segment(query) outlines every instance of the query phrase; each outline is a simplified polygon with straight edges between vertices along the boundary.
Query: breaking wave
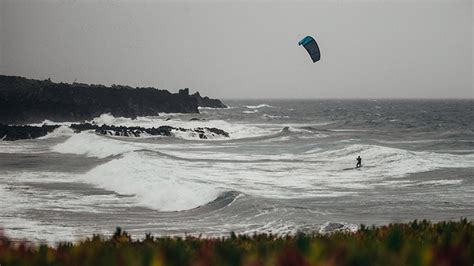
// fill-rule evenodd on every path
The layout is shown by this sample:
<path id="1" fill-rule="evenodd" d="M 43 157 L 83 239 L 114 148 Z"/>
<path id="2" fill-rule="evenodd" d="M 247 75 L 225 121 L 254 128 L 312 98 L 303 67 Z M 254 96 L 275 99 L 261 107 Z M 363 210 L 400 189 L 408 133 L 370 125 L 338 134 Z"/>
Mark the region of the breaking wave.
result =
<path id="1" fill-rule="evenodd" d="M 259 111 L 256 109 L 252 110 L 247 110 L 243 111 L 243 113 L 250 114 L 256 113 Z"/>
<path id="2" fill-rule="evenodd" d="M 267 119 L 288 119 L 291 117 L 284 115 L 285 116 L 275 115 L 264 114 L 263 113 L 262 118 Z"/>
<path id="3" fill-rule="evenodd" d="M 246 108 L 253 109 L 257 109 L 267 107 L 267 108 L 271 108 L 274 107 L 267 104 L 260 104 L 258 105 L 249 105 L 245 106 Z"/>
<path id="4" fill-rule="evenodd" d="M 56 145 L 51 148 L 53 152 L 74 154 L 83 155 L 90 157 L 105 158 L 111 156 L 119 155 L 128 152 L 141 149 L 140 144 L 129 143 L 125 141 L 120 141 L 120 140 L 97 135 L 97 134 L 90 132 L 82 132 L 72 136 L 64 142 Z"/>
<path id="5" fill-rule="evenodd" d="M 53 131 L 44 136 L 39 138 L 40 139 L 46 139 L 58 137 L 63 136 L 69 136 L 75 133 L 74 132 L 68 125 L 61 125 L 61 126 L 57 128 Z"/>
<path id="6" fill-rule="evenodd" d="M 231 139 L 237 139 L 260 136 L 265 135 L 270 133 L 270 131 L 250 124 L 237 123 L 233 123 L 223 120 L 187 120 L 174 117 L 165 117 L 161 116 L 153 117 L 138 117 L 134 119 L 119 117 L 115 117 L 109 114 L 102 114 L 102 115 L 88 122 L 101 125 L 102 124 L 121 126 L 136 126 L 148 128 L 163 126 L 169 126 L 177 128 L 193 129 L 206 127 L 211 128 L 217 128 L 228 132 Z M 186 139 L 199 139 L 198 136 L 191 134 L 182 134 L 178 133 L 174 136 Z M 216 139 L 211 136 L 211 139 Z"/>
<path id="7" fill-rule="evenodd" d="M 320 235 L 321 234 L 329 234 L 337 232 L 355 232 L 359 229 L 359 225 L 342 222 L 327 222 L 321 226 L 319 230 Z"/>
<path id="8" fill-rule="evenodd" d="M 86 182 L 107 190 L 113 191 L 119 194 L 134 196 L 137 205 L 143 206 L 161 211 L 180 211 L 195 208 L 211 202 L 217 199 L 224 191 L 214 184 L 201 179 L 199 176 L 193 175 L 182 166 L 171 160 L 162 158 L 156 159 L 152 159 L 145 154 L 132 152 L 124 155 L 123 157 L 114 159 L 93 169 L 84 175 L 78 177 L 81 181 Z"/>
<path id="9" fill-rule="evenodd" d="M 208 146 L 191 147 L 185 143 L 175 143 L 171 144 L 130 142 L 85 132 L 75 135 L 52 149 L 57 152 L 80 154 L 102 158 L 110 157 L 111 160 L 95 168 L 80 177 L 80 181 L 89 183 L 104 189 L 135 197 L 136 204 L 162 211 L 177 211 L 193 209 L 216 200 L 223 192 L 234 191 L 257 197 L 280 199 L 289 199 L 315 197 L 332 197 L 355 193 L 361 189 L 368 189 L 377 186 L 418 186 L 423 184 L 409 181 L 403 183 L 386 182 L 413 173 L 424 172 L 442 168 L 455 168 L 472 167 L 474 163 L 474 155 L 458 155 L 428 152 L 417 152 L 375 145 L 352 144 L 341 148 L 328 150 L 320 147 L 311 147 L 304 152 L 294 153 L 288 152 L 272 155 L 244 154 L 236 154 L 223 149 L 210 152 Z M 459 180 L 427 180 L 423 185 L 459 185 Z M 360 154 L 363 158 L 363 166 L 360 170 L 353 168 L 356 156 Z M 286 127 L 281 134 L 286 134 L 290 130 Z"/>

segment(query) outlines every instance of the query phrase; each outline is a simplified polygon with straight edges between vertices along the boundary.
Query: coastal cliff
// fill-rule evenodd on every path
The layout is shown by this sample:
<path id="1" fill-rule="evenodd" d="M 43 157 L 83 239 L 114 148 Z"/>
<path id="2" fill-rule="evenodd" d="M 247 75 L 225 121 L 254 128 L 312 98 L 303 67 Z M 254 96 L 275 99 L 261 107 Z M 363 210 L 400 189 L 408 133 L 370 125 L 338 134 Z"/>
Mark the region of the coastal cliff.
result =
<path id="1" fill-rule="evenodd" d="M 198 113 L 199 99 L 194 95 L 189 95 L 189 89 L 184 89 L 176 93 L 150 87 L 146 88 L 133 88 L 128 86 L 114 85 L 109 87 L 102 85 L 90 85 L 79 83 L 68 84 L 64 83 L 55 83 L 49 80 L 37 80 L 14 76 L 8 76 L 0 75 L 0 123 L 9 124 L 22 124 L 42 122 L 46 119 L 58 122 L 67 121 L 81 122 L 92 119 L 104 113 L 109 113 L 117 117 L 134 118 L 138 116 L 157 116 L 160 112 L 169 113 Z M 218 100 L 206 99 L 206 107 L 226 107 Z"/>
<path id="2" fill-rule="evenodd" d="M 199 107 L 221 108 L 227 108 L 227 106 L 223 104 L 220 100 L 216 99 L 211 99 L 208 97 L 202 97 L 199 92 L 197 92 L 193 94 L 192 93 L 191 97 L 194 97 L 197 101 Z"/>

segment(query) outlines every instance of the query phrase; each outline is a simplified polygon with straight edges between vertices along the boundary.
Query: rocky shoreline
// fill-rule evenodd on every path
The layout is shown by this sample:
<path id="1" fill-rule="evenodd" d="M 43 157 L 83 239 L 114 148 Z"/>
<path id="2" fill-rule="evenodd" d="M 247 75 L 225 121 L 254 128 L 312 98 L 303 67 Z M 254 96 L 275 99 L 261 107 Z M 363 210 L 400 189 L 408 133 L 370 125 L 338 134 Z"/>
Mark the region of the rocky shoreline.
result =
<path id="1" fill-rule="evenodd" d="M 37 80 L 14 76 L 8 76 L 0 75 L 0 124 L 24 124 L 39 123 L 45 120 L 60 122 L 84 122 L 105 113 L 118 117 L 135 118 L 139 116 L 156 116 L 160 113 L 199 113 L 198 107 L 226 108 L 220 100 L 203 97 L 197 92 L 191 95 L 187 88 L 175 93 L 150 87 L 145 88 L 115 85 L 109 87 L 102 85 L 90 85 L 79 83 L 55 83 L 50 80 Z"/>
<path id="2" fill-rule="evenodd" d="M 201 96 L 199 92 L 190 95 L 188 87 L 175 93 L 150 87 L 144 88 L 115 85 L 109 87 L 102 85 L 90 85 L 79 83 L 55 83 L 50 80 L 37 80 L 14 76 L 8 76 L 0 75 L 0 140 L 11 141 L 23 139 L 33 139 L 45 136 L 59 127 L 59 125 L 53 125 L 31 126 L 26 124 L 37 123 L 47 120 L 58 122 L 81 122 L 77 124 L 72 124 L 68 126 L 77 133 L 87 130 L 94 130 L 97 134 L 104 135 L 132 137 L 149 136 L 173 136 L 172 132 L 183 132 L 193 134 L 201 139 L 217 136 L 224 137 L 229 137 L 228 132 L 215 128 L 201 127 L 190 129 L 161 126 L 157 128 L 130 127 L 110 125 L 102 125 L 90 124 L 85 122 L 106 113 L 118 117 L 135 118 L 139 116 L 157 116 L 161 113 L 199 113 L 198 107 L 227 108 L 220 100 Z"/>
<path id="3" fill-rule="evenodd" d="M 189 129 L 178 127 L 164 126 L 148 128 L 140 127 L 128 127 L 124 126 L 104 125 L 98 125 L 87 123 L 81 124 L 73 124 L 69 127 L 77 133 L 87 130 L 95 130 L 96 133 L 102 135 L 116 136 L 129 137 L 140 137 L 145 135 L 154 136 L 173 136 L 173 131 L 186 132 L 196 134 L 201 139 L 207 139 L 211 136 L 229 137 L 228 133 L 222 130 L 217 128 L 201 127 Z"/>
<path id="4" fill-rule="evenodd" d="M 111 136 L 131 137 L 154 136 L 173 136 L 173 132 L 183 132 L 192 134 L 201 139 L 208 139 L 214 137 L 229 137 L 229 134 L 225 131 L 217 128 L 201 127 L 189 129 L 178 127 L 164 126 L 148 128 L 140 127 L 132 127 L 108 125 L 99 125 L 87 123 L 80 124 L 72 124 L 68 127 L 76 133 L 89 130 L 94 130 L 96 134 Z M 45 136 L 61 126 L 59 125 L 44 125 L 40 126 L 14 125 L 6 125 L 0 124 L 0 140 L 8 141 L 12 141 L 24 139 L 33 139 Z"/>
<path id="5" fill-rule="evenodd" d="M 23 139 L 33 139 L 38 138 L 44 136 L 53 131 L 59 127 L 59 125 L 47 125 L 39 126 L 17 125 L 6 125 L 0 124 L 0 140 L 9 141 L 13 141 Z"/>

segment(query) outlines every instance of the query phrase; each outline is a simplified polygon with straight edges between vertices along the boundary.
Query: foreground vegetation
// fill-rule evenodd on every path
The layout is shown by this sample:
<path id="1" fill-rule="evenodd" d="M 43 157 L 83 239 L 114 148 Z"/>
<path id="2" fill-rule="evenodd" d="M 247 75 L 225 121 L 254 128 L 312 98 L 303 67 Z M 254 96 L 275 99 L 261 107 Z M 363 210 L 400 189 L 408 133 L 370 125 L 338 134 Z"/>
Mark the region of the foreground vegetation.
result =
<path id="1" fill-rule="evenodd" d="M 299 234 L 292 236 L 277 236 L 269 234 L 257 234 L 252 236 L 232 234 L 228 237 L 207 239 L 195 237 L 165 237 L 155 238 L 148 234 L 143 240 L 132 240 L 130 236 L 119 228 L 111 238 L 95 236 L 75 244 L 63 242 L 55 247 L 44 245 L 35 246 L 24 242 L 20 243 L 11 241 L 4 236 L 0 236 L 0 265 L 169 265 L 474 265 L 474 225 L 465 219 L 456 222 L 447 222 L 433 223 L 426 221 L 415 221 L 405 224 L 392 224 L 381 227 L 362 227 L 355 233 L 337 232 L 329 235 L 311 234 Z"/>

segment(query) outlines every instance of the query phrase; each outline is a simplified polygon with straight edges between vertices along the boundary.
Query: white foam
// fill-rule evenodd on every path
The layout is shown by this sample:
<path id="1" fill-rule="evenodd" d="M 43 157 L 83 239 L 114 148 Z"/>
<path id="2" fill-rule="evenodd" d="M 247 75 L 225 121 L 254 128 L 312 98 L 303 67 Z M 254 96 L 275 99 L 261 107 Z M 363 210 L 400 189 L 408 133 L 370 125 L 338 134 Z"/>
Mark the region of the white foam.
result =
<path id="1" fill-rule="evenodd" d="M 74 134 L 74 130 L 72 130 L 69 126 L 65 125 L 61 125 L 61 126 L 57 128 L 53 131 L 44 136 L 39 138 L 40 139 L 46 139 L 58 137 L 63 136 L 69 136 L 73 134 Z"/>
<path id="2" fill-rule="evenodd" d="M 139 126 L 136 124 L 137 120 L 138 119 L 134 119 L 122 117 L 115 117 L 109 113 L 105 113 L 89 121 L 86 122 L 100 125 L 104 124 L 109 125 L 114 125 L 135 126 Z M 151 117 L 142 117 L 142 119 L 154 119 Z"/>
<path id="3" fill-rule="evenodd" d="M 20 216 L 25 212 L 32 209 L 40 211 L 60 211 L 94 213 L 100 213 L 109 212 L 112 208 L 110 207 L 137 206 L 130 198 L 124 197 L 120 197 L 114 193 L 95 195 L 84 195 L 73 190 L 67 190 L 68 184 L 77 182 L 81 182 L 77 175 L 69 173 L 55 172 L 40 172 L 18 171 L 4 172 L 0 175 L 0 208 L 5 216 L 14 217 Z M 59 189 L 49 189 L 49 186 L 57 187 Z"/>
<path id="4" fill-rule="evenodd" d="M 114 191 L 120 194 L 134 195 L 138 205 L 144 206 L 162 211 L 175 211 L 191 209 L 205 204 L 217 198 L 222 191 L 204 179 L 201 181 L 201 175 L 189 170 L 186 165 L 181 165 L 179 161 L 165 158 L 153 159 L 145 155 L 138 153 L 129 153 L 122 158 L 116 159 L 95 168 L 83 176 L 79 177 L 81 181 L 87 182 L 108 190 Z"/>
<path id="5" fill-rule="evenodd" d="M 325 138 L 329 136 L 330 135 L 324 134 L 315 134 L 311 135 L 304 135 L 298 136 L 298 138 L 303 139 L 316 139 Z"/>
<path id="6" fill-rule="evenodd" d="M 200 106 L 199 105 L 198 110 L 208 110 L 223 109 L 228 109 L 224 107 L 225 108 L 215 107 L 204 107 Z"/>
<path id="7" fill-rule="evenodd" d="M 137 117 L 137 119 L 132 119 L 120 117 L 116 118 L 109 114 L 104 114 L 99 117 L 92 120 L 91 123 L 112 125 L 135 126 L 143 127 L 147 128 L 163 126 L 169 126 L 179 128 L 191 129 L 208 127 L 209 128 L 217 128 L 226 131 L 229 135 L 230 139 L 237 139 L 261 136 L 274 133 L 271 129 L 266 129 L 249 124 L 232 123 L 222 120 L 183 120 L 174 118 L 169 120 L 169 117 Z M 187 139 L 196 138 L 197 134 L 178 134 L 175 135 Z M 212 137 L 209 139 L 217 139 Z"/>
<path id="8" fill-rule="evenodd" d="M 127 142 L 101 136 L 89 131 L 86 131 L 79 133 L 72 136 L 64 142 L 57 145 L 51 148 L 52 151 L 60 153 L 66 153 L 84 155 L 92 157 L 104 158 L 110 156 L 116 155 L 143 148 L 136 144 L 128 143 Z"/>
<path id="9" fill-rule="evenodd" d="M 280 147 L 271 154 L 252 151 L 237 151 L 218 146 L 210 142 L 203 143 L 139 143 L 104 137 L 86 132 L 72 136 L 69 140 L 54 147 L 54 151 L 81 154 L 102 158 L 112 155 L 123 154 L 123 158 L 115 159 L 92 170 L 83 181 L 123 194 L 134 194 L 138 204 L 161 210 L 180 210 L 196 207 L 212 200 L 222 191 L 239 191 L 246 194 L 262 197 L 287 199 L 292 198 L 327 197 L 350 193 L 379 186 L 403 186 L 408 185 L 403 183 L 388 183 L 387 179 L 391 180 L 410 174 L 444 168 L 470 167 L 474 166 L 474 155 L 458 155 L 428 152 L 417 152 L 381 146 L 354 144 L 331 150 L 324 149 L 316 144 L 292 152 L 286 147 Z M 353 169 L 359 154 L 363 159 L 361 169 Z M 151 154 L 138 151 L 144 149 L 160 152 Z M 265 151 L 270 144 L 260 143 Z M 253 149 L 261 150 L 254 145 Z"/>
<path id="10" fill-rule="evenodd" d="M 355 224 L 352 224 L 344 222 L 327 222 L 321 226 L 319 232 L 321 234 L 329 234 L 337 232 L 356 232 L 359 228 L 359 226 Z"/>
<path id="11" fill-rule="evenodd" d="M 380 143 L 389 144 L 410 144 L 423 143 L 440 142 L 444 142 L 447 140 L 445 139 L 423 139 L 419 140 L 396 140 L 392 141 L 388 140 L 374 140 Z"/>
<path id="12" fill-rule="evenodd" d="M 263 113 L 262 118 L 267 119 L 288 119 L 291 117 L 287 116 L 283 116 L 273 115 L 264 114 Z"/>
<path id="13" fill-rule="evenodd" d="M 22 153 L 35 154 L 42 153 L 46 151 L 48 151 L 49 150 L 42 145 L 39 145 L 37 141 L 31 139 L 27 139 L 27 140 L 5 141 L 0 141 L 0 153 Z"/>
<path id="14" fill-rule="evenodd" d="M 311 134 L 314 132 L 308 129 L 297 127 L 289 126 L 289 131 L 293 132 L 302 133 L 311 133 Z M 316 135 L 322 135 L 327 136 L 329 135 L 323 134 L 313 134 Z"/>
<path id="15" fill-rule="evenodd" d="M 458 179 L 442 179 L 444 180 L 439 180 L 425 181 L 417 183 L 416 185 L 424 185 L 439 186 L 454 185 L 458 185 L 462 183 L 462 180 Z"/>
<path id="16" fill-rule="evenodd" d="M 249 105 L 244 107 L 251 109 L 257 109 L 266 107 L 270 108 L 274 107 L 267 104 L 260 104 L 258 105 L 253 105 L 255 106 Z"/>
<path id="17" fill-rule="evenodd" d="M 184 154 L 189 153 L 189 150 L 196 149 L 208 148 L 213 146 L 206 145 L 202 142 L 191 145 L 187 144 L 183 146 L 177 143 L 170 143 L 166 144 L 162 143 L 140 142 L 136 142 L 129 138 L 125 137 L 121 138 L 104 136 L 95 134 L 93 131 L 85 131 L 73 135 L 63 142 L 52 147 L 50 150 L 54 152 L 71 154 L 84 155 L 90 157 L 104 158 L 139 150 L 154 150 L 159 151 L 165 149 L 177 149 L 183 151 Z M 184 132 L 176 130 L 171 132 L 181 138 L 190 138 L 188 139 L 198 138 L 197 133 L 191 132 Z M 211 132 L 207 132 L 208 137 L 222 138 L 222 137 Z M 173 151 L 169 153 L 173 156 Z"/>
<path id="18" fill-rule="evenodd" d="M 28 238 L 29 241 L 46 241 L 50 242 L 72 240 L 78 235 L 84 236 L 91 233 L 90 229 L 78 228 L 74 225 L 65 223 L 59 224 L 53 219 L 49 219 L 40 221 L 31 219 L 25 213 L 33 209 L 40 212 L 56 211 L 61 212 L 65 211 L 82 213 L 86 212 L 93 213 L 103 213 L 109 211 L 111 206 L 122 206 L 126 205 L 127 199 L 117 197 L 115 194 L 99 195 L 92 195 L 88 196 L 74 193 L 74 191 L 48 189 L 43 186 L 49 183 L 68 182 L 75 179 L 73 174 L 67 173 L 41 172 L 20 172 L 16 171 L 11 173 L 3 172 L 0 176 L 1 181 L 0 186 L 0 208 L 2 211 L 0 218 L 0 226 L 4 228 L 9 236 L 16 239 Z M 77 232 L 81 230 L 84 230 L 79 234 Z M 38 188 L 35 184 L 39 184 Z"/>
<path id="19" fill-rule="evenodd" d="M 368 130 L 362 129 L 330 129 L 330 131 L 335 132 L 367 132 L 378 131 L 373 129 Z"/>
<path id="20" fill-rule="evenodd" d="M 424 172 L 443 168 L 472 167 L 474 163 L 474 155 L 459 155 L 424 152 L 416 152 L 373 145 L 361 145 L 357 144 L 334 150 L 325 151 L 318 147 L 312 147 L 306 151 L 296 154 L 292 153 L 268 154 L 233 154 L 222 151 L 209 151 L 169 150 L 165 152 L 178 157 L 190 159 L 215 161 L 209 169 L 196 168 L 194 174 L 200 174 L 204 180 L 211 180 L 225 186 L 230 190 L 234 190 L 257 196 L 280 198 L 297 198 L 327 196 L 327 193 L 339 189 L 349 192 L 372 188 L 376 186 L 406 186 L 402 183 L 389 183 L 384 179 L 404 177 L 412 173 Z M 358 169 L 354 169 L 357 155 L 362 155 L 364 167 Z"/>
<path id="21" fill-rule="evenodd" d="M 45 119 L 47 120 L 43 120 L 45 121 L 38 123 L 33 123 L 28 125 L 33 126 L 38 126 L 40 127 L 44 125 L 60 125 L 69 126 L 74 122 L 56 122 L 49 120 Z"/>
<path id="22" fill-rule="evenodd" d="M 310 127 L 316 127 L 330 125 L 338 122 L 336 121 L 321 122 L 303 123 L 291 123 L 291 121 L 289 121 L 283 125 L 279 125 L 280 127 L 284 126 L 295 127 L 293 128 Z M 265 127 L 270 125 L 274 125 L 275 124 L 261 123 L 253 123 L 252 125 L 261 127 Z"/>
<path id="23" fill-rule="evenodd" d="M 247 110 L 243 111 L 243 113 L 250 114 L 256 113 L 259 111 L 256 109 L 252 110 Z"/>
<path id="24" fill-rule="evenodd" d="M 279 219 L 277 220 L 272 220 L 266 223 L 267 224 L 260 225 L 256 223 L 252 224 L 247 224 L 243 227 L 246 228 L 250 228 L 252 229 L 247 229 L 242 232 L 241 233 L 241 234 L 250 235 L 257 233 L 264 233 L 271 234 L 279 236 L 283 236 L 288 235 L 288 234 L 293 235 L 297 233 L 297 227 L 293 222 L 285 221 Z M 256 228 L 252 228 L 250 227 L 254 227 L 257 226 Z"/>
<path id="25" fill-rule="evenodd" d="M 190 130 L 186 131 L 176 130 L 172 130 L 172 132 L 173 136 L 179 138 L 183 139 L 192 140 L 201 139 L 200 136 L 199 132 L 194 131 Z M 202 129 L 206 138 L 206 140 L 223 140 L 228 138 L 223 135 L 217 134 L 208 130 L 209 129 Z"/>
<path id="26" fill-rule="evenodd" d="M 371 166 L 371 168 L 365 168 L 361 169 L 364 173 L 382 177 L 390 176 L 395 177 L 400 177 L 412 173 L 423 172 L 443 168 L 455 168 L 472 167 L 474 164 L 474 155 L 458 155 L 442 153 L 428 152 L 419 152 L 374 145 L 366 145 L 354 144 L 342 149 L 328 151 L 317 154 L 318 158 L 330 158 L 335 162 L 348 162 L 352 161 L 355 165 L 355 159 L 359 154 L 363 159 L 362 164 L 366 166 Z"/>
<path id="27" fill-rule="evenodd" d="M 6 236 L 13 240 L 20 240 L 30 242 L 47 243 L 51 245 L 61 242 L 67 241 L 71 242 L 76 241 L 82 236 L 91 234 L 85 230 L 81 233 L 77 233 L 82 229 L 75 226 L 67 226 L 49 223 L 45 221 L 37 221 L 22 217 L 1 215 L 0 219 L 0 223 L 5 231 Z"/>

